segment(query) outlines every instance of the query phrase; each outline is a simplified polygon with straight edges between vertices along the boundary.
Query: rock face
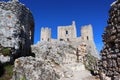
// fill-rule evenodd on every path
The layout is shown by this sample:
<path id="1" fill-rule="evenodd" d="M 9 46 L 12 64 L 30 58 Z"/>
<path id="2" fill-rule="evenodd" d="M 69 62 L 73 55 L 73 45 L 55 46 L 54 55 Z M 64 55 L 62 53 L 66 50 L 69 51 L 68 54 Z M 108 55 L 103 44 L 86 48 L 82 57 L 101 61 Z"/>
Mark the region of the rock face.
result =
<path id="1" fill-rule="evenodd" d="M 35 54 L 36 57 L 34 58 L 32 57 L 20 58 L 15 61 L 15 65 L 14 72 L 13 80 L 19 80 L 23 78 L 25 78 L 27 80 L 57 80 L 61 77 L 64 76 L 64 70 L 68 70 L 69 69 L 64 69 L 63 64 L 63 60 L 66 56 L 65 53 L 75 54 L 73 53 L 73 49 L 72 51 L 70 47 L 69 49 L 69 45 L 64 42 L 63 43 L 55 42 L 57 43 L 45 42 L 41 42 L 37 44 L 32 46 L 32 50 Z M 72 75 L 70 70 L 66 74 L 66 76 L 68 76 Z M 68 74 L 70 75 L 67 75 Z"/>
<path id="2" fill-rule="evenodd" d="M 28 80 L 87 80 L 86 77 L 91 77 L 91 74 L 86 70 L 84 65 L 82 64 L 84 63 L 78 63 L 77 61 L 76 50 L 73 46 L 66 42 L 62 41 L 50 42 L 42 41 L 37 44 L 32 46 L 32 50 L 35 54 L 35 58 L 31 57 L 22 57 L 18 59 L 16 59 L 15 64 L 14 70 L 14 74 L 12 80 L 19 80 L 23 79 Z M 79 72 L 85 72 L 86 75 L 80 76 L 82 74 Z M 94 80 L 92 79 L 91 79 L 89 80 Z"/>
<path id="3" fill-rule="evenodd" d="M 27 9 L 24 5 L 20 3 L 16 0 L 11 0 L 13 1 L 4 2 L 0 2 L 0 44 L 1 48 L 7 48 L 11 50 L 10 57 L 11 55 L 11 58 L 19 57 L 20 56 L 24 56 L 28 55 L 30 50 L 30 46 L 33 42 L 34 28 L 34 22 L 33 17 L 29 9 Z"/>
<path id="4" fill-rule="evenodd" d="M 120 21 L 120 1 L 118 0 L 114 2 L 111 6 L 111 8 L 109 12 L 108 26 L 105 28 L 105 32 L 103 34 L 103 38 L 104 46 L 101 52 L 101 62 L 100 60 L 98 64 L 99 68 L 99 71 L 103 73 L 101 74 L 105 74 L 105 76 L 107 76 L 111 78 L 113 80 L 119 80 L 120 78 L 119 79 L 120 73 L 120 23 L 119 25 Z"/>
<path id="5" fill-rule="evenodd" d="M 40 60 L 38 60 L 32 57 L 27 57 L 25 58 L 23 57 L 19 59 L 16 59 L 15 64 L 14 75 L 13 80 L 57 80 L 57 78 L 56 73 L 52 67 L 52 66 L 49 62 L 45 62 Z"/>

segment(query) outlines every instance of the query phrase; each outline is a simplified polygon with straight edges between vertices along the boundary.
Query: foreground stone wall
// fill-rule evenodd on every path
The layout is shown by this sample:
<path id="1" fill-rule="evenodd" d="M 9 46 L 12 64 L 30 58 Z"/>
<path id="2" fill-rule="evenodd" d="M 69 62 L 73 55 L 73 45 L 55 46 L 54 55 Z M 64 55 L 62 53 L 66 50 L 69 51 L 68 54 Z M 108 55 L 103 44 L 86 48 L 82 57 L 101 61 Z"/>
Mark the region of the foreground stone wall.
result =
<path id="1" fill-rule="evenodd" d="M 111 6 L 111 10 L 110 8 L 109 13 L 108 26 L 106 27 L 102 37 L 103 37 L 104 46 L 101 52 L 101 59 L 98 63 L 98 67 L 99 67 L 98 69 L 102 76 L 101 80 L 105 79 L 104 78 L 103 75 L 103 73 L 105 77 L 106 76 L 110 78 L 110 80 L 119 80 L 120 78 L 120 23 L 119 25 L 120 21 L 120 1 L 119 0 L 115 1 Z"/>

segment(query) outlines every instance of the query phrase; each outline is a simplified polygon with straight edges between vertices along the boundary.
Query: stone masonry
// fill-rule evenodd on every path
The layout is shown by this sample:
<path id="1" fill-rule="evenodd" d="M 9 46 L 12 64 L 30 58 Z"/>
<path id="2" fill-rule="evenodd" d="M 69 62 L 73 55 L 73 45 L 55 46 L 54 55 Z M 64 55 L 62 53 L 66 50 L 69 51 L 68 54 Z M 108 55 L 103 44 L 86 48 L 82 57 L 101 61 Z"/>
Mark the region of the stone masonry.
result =
<path id="1" fill-rule="evenodd" d="M 76 29 L 75 20 L 74 22 L 73 20 L 72 25 L 66 26 L 58 26 L 58 40 L 61 40 L 70 41 L 71 39 L 75 39 L 77 37 L 76 33 Z"/>
<path id="2" fill-rule="evenodd" d="M 103 75 L 101 79 L 102 80 L 107 80 L 109 79 L 105 79 L 103 78 L 107 77 L 111 78 L 108 80 L 120 80 L 120 0 L 118 0 L 114 2 L 111 5 L 111 7 L 109 11 L 109 18 L 107 22 L 108 23 L 107 27 L 106 27 L 104 32 L 102 36 L 103 38 L 104 45 L 102 50 L 101 53 L 101 59 L 98 63 L 98 71 L 106 76 L 104 77 Z"/>
<path id="3" fill-rule="evenodd" d="M 58 35 L 57 33 L 58 37 L 57 39 L 52 39 L 51 34 L 51 29 L 49 28 L 41 28 L 41 41 L 47 41 L 51 42 L 60 41 L 66 41 L 70 43 L 76 47 L 77 48 L 83 43 L 85 43 L 87 47 L 86 50 L 88 51 L 85 53 L 90 53 L 94 56 L 98 58 L 98 52 L 95 45 L 93 35 L 92 25 L 90 25 L 82 26 L 81 31 L 81 37 L 77 37 L 77 34 L 75 20 L 74 22 L 73 20 L 72 25 L 64 26 L 58 26 Z"/>

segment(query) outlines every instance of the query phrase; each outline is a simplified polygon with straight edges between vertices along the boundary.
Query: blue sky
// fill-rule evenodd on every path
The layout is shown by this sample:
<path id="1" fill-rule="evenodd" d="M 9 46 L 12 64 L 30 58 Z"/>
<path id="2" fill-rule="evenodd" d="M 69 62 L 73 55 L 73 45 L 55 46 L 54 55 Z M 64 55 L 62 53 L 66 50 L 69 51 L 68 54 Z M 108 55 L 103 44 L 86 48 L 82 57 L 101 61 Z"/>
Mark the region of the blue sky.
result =
<path id="1" fill-rule="evenodd" d="M 35 23 L 35 34 L 34 43 L 37 43 L 40 39 L 40 31 L 41 27 L 48 27 L 52 28 L 52 36 L 53 38 L 57 38 L 57 26 L 64 25 L 70 25 L 73 20 L 76 21 L 77 33 L 78 31 L 77 35 L 80 36 L 80 27 L 86 25 L 91 24 L 93 26 L 94 36 L 94 40 L 99 51 L 100 51 L 103 45 L 102 38 L 101 36 L 103 32 L 105 27 L 107 26 L 108 12 L 110 8 L 110 4 L 116 0 L 19 0 L 19 1 L 27 6 L 32 12 L 34 17 Z"/>

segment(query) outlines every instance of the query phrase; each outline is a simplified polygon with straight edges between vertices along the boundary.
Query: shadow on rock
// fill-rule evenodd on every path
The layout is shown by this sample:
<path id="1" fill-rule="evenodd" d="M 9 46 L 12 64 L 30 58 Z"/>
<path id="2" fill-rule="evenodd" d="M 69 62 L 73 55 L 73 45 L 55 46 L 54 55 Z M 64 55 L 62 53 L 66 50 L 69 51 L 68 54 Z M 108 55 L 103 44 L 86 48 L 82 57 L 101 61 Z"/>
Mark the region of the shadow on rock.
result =
<path id="1" fill-rule="evenodd" d="M 2 63 L 0 61 L 0 78 L 4 73 L 4 68 Z"/>

